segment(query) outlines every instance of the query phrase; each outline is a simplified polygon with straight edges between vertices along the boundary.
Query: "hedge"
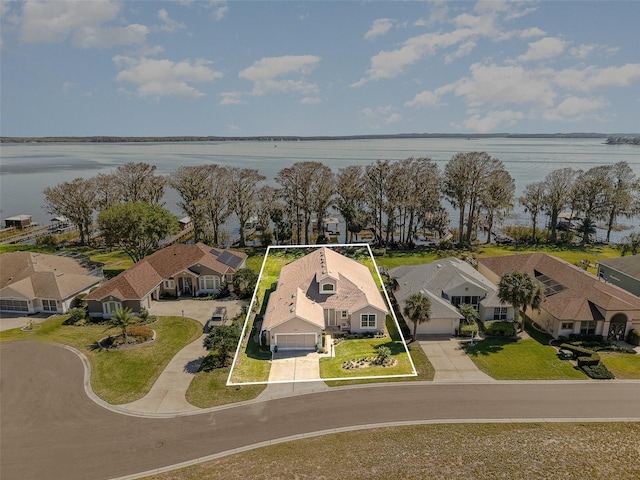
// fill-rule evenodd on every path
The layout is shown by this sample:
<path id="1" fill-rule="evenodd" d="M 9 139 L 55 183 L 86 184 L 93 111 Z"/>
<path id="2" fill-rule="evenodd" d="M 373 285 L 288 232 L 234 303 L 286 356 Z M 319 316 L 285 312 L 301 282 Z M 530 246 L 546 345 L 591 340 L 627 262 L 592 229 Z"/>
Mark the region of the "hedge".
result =
<path id="1" fill-rule="evenodd" d="M 459 335 L 463 337 L 470 337 L 478 332 L 478 326 L 475 324 L 464 324 L 466 325 L 461 325 L 459 331 Z"/>
<path id="2" fill-rule="evenodd" d="M 610 372 L 604 364 L 601 363 L 596 365 L 585 365 L 580 367 L 590 378 L 595 379 L 615 379 L 614 375 Z"/>
<path id="3" fill-rule="evenodd" d="M 570 351 L 574 353 L 577 358 L 578 363 L 578 367 L 589 366 L 594 366 L 599 364 L 600 360 L 600 356 L 595 352 L 586 348 L 581 347 L 570 344 L 564 343 L 560 345 L 560 349 L 565 349 Z"/>
<path id="4" fill-rule="evenodd" d="M 627 343 L 638 346 L 640 345 L 640 330 L 635 329 L 631 329 L 627 337 Z"/>
<path id="5" fill-rule="evenodd" d="M 487 335 L 492 336 L 498 336 L 509 337 L 515 335 L 515 324 L 512 322 L 495 320 L 484 322 L 484 330 Z"/>

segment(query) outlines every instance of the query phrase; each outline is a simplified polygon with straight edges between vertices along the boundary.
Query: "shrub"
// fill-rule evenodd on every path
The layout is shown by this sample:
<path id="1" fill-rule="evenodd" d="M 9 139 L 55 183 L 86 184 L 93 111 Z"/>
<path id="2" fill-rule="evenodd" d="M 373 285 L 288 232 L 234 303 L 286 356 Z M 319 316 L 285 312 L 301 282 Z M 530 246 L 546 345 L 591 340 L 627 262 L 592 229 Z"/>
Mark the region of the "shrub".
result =
<path id="1" fill-rule="evenodd" d="M 385 256 L 386 254 L 386 249 L 384 248 L 376 248 L 372 249 L 372 254 L 375 256 Z"/>
<path id="2" fill-rule="evenodd" d="M 594 342 L 602 342 L 603 339 L 602 335 L 597 335 L 593 334 L 588 335 L 576 334 L 570 334 L 568 338 L 572 341 Z"/>
<path id="3" fill-rule="evenodd" d="M 58 243 L 58 239 L 56 235 L 52 234 L 46 234 L 36 238 L 36 245 L 40 246 L 44 246 L 55 247 Z"/>
<path id="4" fill-rule="evenodd" d="M 74 308 L 70 310 L 69 318 L 62 323 L 65 325 L 77 325 L 84 324 L 87 319 L 87 311 L 83 308 Z"/>
<path id="5" fill-rule="evenodd" d="M 615 379 L 614 375 L 610 372 L 604 364 L 600 363 L 595 365 L 585 365 L 580 367 L 584 372 L 586 374 L 591 378 L 596 379 Z"/>
<path id="6" fill-rule="evenodd" d="M 486 334 L 492 336 L 500 336 L 507 337 L 515 335 L 515 327 L 513 322 L 504 321 L 496 320 L 484 322 L 484 329 Z"/>
<path id="7" fill-rule="evenodd" d="M 639 346 L 640 344 L 640 331 L 636 329 L 632 329 L 629 333 L 626 340 L 628 344 Z"/>
<path id="8" fill-rule="evenodd" d="M 574 345 L 572 344 L 564 343 L 560 345 L 560 349 L 565 349 L 571 351 L 577 357 L 578 365 L 579 367 L 588 366 L 593 366 L 598 365 L 600 361 L 600 357 L 597 353 L 592 350 L 579 346 Z"/>
<path id="9" fill-rule="evenodd" d="M 127 333 L 128 337 L 135 337 L 136 339 L 140 339 L 140 341 L 146 341 L 150 340 L 153 336 L 153 331 L 149 327 L 142 325 L 133 325 L 127 327 Z"/>
<path id="10" fill-rule="evenodd" d="M 463 337 L 469 337 L 474 336 L 478 333 L 478 328 L 477 324 L 464 324 L 466 325 L 461 325 L 459 331 L 459 335 Z"/>
<path id="11" fill-rule="evenodd" d="M 87 303 L 84 299 L 86 296 L 86 294 L 80 294 L 75 297 L 74 298 L 71 303 L 70 306 L 72 309 L 77 308 L 81 308 L 85 309 L 87 307 Z"/>

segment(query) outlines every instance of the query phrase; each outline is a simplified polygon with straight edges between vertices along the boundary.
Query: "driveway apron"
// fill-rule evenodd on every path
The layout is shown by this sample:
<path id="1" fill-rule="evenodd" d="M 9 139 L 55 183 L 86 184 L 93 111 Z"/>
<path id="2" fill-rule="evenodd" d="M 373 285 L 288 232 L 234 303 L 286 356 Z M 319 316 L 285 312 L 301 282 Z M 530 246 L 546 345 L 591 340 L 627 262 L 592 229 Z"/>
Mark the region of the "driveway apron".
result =
<path id="1" fill-rule="evenodd" d="M 466 354 L 457 340 L 453 339 L 444 340 L 438 339 L 432 340 L 419 341 L 420 345 L 433 366 L 435 371 L 434 381 L 495 381 L 491 377 L 480 371 L 470 358 Z"/>

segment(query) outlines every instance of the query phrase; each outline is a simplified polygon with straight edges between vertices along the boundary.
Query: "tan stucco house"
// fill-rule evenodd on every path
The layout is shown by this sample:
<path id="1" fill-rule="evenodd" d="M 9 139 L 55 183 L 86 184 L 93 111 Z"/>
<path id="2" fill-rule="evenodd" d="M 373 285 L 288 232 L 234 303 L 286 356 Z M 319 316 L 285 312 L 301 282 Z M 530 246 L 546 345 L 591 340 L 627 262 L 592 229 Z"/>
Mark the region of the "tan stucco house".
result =
<path id="1" fill-rule="evenodd" d="M 495 284 L 499 282 L 501 275 L 516 270 L 525 272 L 537 279 L 544 285 L 546 298 L 542 304 L 540 312 L 528 310 L 527 314 L 540 326 L 556 338 L 573 334 L 600 335 L 607 339 L 623 340 L 631 329 L 640 329 L 640 298 L 577 267 L 556 257 L 540 253 L 534 253 L 478 259 L 478 270 Z"/>
<path id="2" fill-rule="evenodd" d="M 101 317 L 110 318 L 118 308 L 129 308 L 135 313 L 139 313 L 143 308 L 148 310 L 154 300 L 158 300 L 162 296 L 178 297 L 183 295 L 196 296 L 218 292 L 223 282 L 231 282 L 234 273 L 245 266 L 247 257 L 245 253 L 213 248 L 202 243 L 195 244 L 176 244 L 162 249 L 138 262 L 134 266 L 105 283 L 86 297 L 89 313 L 93 317 Z"/>
<path id="3" fill-rule="evenodd" d="M 478 312 L 480 321 L 495 320 L 505 320 L 512 321 L 514 317 L 513 307 L 498 300 L 496 286 L 465 261 L 450 256 L 427 264 L 413 265 L 404 265 L 390 270 L 390 275 L 396 279 L 398 286 L 393 294 L 402 313 L 408 297 L 418 292 L 430 298 L 431 302 L 431 319 L 417 326 L 417 334 L 441 334 L 453 335 L 457 333 L 462 317 L 457 307 L 464 304 L 472 305 Z M 414 324 L 409 320 L 404 319 L 409 327 Z"/>
<path id="4" fill-rule="evenodd" d="M 329 328 L 347 332 L 374 332 L 384 330 L 385 322 L 388 309 L 368 268 L 364 265 L 346 257 L 327 247 L 322 247 L 307 255 L 284 266 L 281 270 L 276 289 L 270 294 L 261 328 L 261 341 L 272 348 L 276 346 L 280 349 L 314 349 L 321 341 L 322 331 Z"/>
<path id="5" fill-rule="evenodd" d="M 102 268 L 95 265 L 85 265 L 74 259 L 56 255 L 51 255 L 32 252 L 10 252 L 0 255 L 0 312 L 19 312 L 27 314 L 32 314 L 40 312 L 59 313 L 66 313 L 70 308 L 72 300 L 78 295 L 88 293 L 92 287 L 98 285 L 102 277 Z"/>

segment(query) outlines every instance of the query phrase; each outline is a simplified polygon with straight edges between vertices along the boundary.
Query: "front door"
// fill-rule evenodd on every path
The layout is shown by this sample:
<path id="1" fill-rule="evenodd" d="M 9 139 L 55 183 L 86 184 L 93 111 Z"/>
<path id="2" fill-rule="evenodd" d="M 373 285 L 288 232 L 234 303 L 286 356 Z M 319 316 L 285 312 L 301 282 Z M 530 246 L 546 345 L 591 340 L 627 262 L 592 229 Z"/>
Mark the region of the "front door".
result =
<path id="1" fill-rule="evenodd" d="M 624 336 L 626 329 L 627 319 L 625 315 L 620 313 L 613 316 L 611 320 L 607 337 L 608 340 L 616 341 L 619 340 L 624 340 Z"/>
<path id="2" fill-rule="evenodd" d="M 180 284 L 181 282 L 180 288 L 181 294 L 186 295 L 191 295 L 193 291 L 192 286 L 192 282 L 190 277 L 181 277 L 180 280 Z"/>

